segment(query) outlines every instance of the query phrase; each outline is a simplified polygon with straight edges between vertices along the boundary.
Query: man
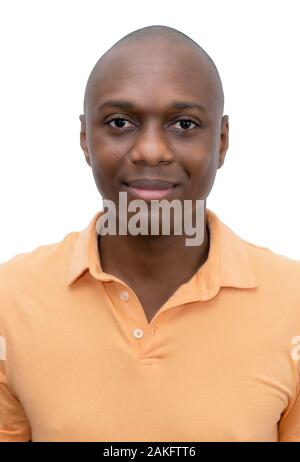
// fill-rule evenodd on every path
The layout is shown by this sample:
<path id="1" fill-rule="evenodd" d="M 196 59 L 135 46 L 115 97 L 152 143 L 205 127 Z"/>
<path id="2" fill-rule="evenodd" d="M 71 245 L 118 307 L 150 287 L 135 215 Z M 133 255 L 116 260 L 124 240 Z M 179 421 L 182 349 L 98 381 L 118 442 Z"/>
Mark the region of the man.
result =
<path id="1" fill-rule="evenodd" d="M 84 231 L 69 233 L 61 242 L 39 247 L 32 252 L 16 256 L 0 266 L 0 334 L 2 341 L 0 368 L 0 441 L 177 441 L 300 441 L 299 359 L 300 355 L 300 263 L 242 240 L 205 205 L 213 184 L 217 170 L 223 165 L 228 145 L 229 128 L 228 115 L 223 115 L 224 99 L 222 86 L 217 69 L 207 53 L 183 33 L 164 26 L 151 26 L 133 32 L 119 41 L 96 62 L 87 83 L 81 125 L 81 146 L 102 198 L 116 205 L 115 220 L 121 223 L 120 193 L 125 193 L 129 203 L 144 199 L 147 213 L 140 216 L 150 224 L 154 221 L 150 205 L 158 198 L 179 203 L 192 202 L 192 218 L 197 218 L 197 201 L 204 203 L 203 239 L 199 245 L 186 245 L 187 233 L 175 234 L 176 216 L 172 218 L 170 235 L 162 232 L 163 218 L 159 219 L 159 234 L 102 233 L 97 226 L 105 211 L 98 211 Z M 130 210 L 127 223 L 134 216 Z"/>

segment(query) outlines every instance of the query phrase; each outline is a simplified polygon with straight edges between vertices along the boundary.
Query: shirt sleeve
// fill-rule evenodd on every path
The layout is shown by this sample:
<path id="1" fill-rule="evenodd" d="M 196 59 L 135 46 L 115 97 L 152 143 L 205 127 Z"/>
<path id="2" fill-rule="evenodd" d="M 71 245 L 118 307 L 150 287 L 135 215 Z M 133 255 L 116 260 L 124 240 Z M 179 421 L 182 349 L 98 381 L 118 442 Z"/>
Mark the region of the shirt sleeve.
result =
<path id="1" fill-rule="evenodd" d="M 6 376 L 5 369 L 5 358 L 3 354 L 3 347 L 2 350 L 2 354 L 0 358 L 0 442 L 28 442 L 31 438 L 31 428 L 24 411 L 23 406 L 9 387 Z M 2 345 L 3 343 L 3 336 L 2 338 Z"/>
<path id="2" fill-rule="evenodd" d="M 300 442 L 300 385 L 298 385 L 296 397 L 291 407 L 286 410 L 283 414 L 279 422 L 278 433 L 278 442 Z"/>

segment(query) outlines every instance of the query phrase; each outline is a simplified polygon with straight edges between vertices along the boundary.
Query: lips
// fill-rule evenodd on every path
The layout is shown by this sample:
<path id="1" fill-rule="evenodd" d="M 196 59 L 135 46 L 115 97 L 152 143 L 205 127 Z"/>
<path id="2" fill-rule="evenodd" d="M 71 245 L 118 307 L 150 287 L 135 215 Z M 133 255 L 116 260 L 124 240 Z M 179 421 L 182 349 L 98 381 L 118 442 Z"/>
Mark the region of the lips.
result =
<path id="1" fill-rule="evenodd" d="M 132 195 L 137 198 L 145 200 L 160 199 L 167 197 L 172 194 L 174 190 L 179 184 L 174 181 L 169 180 L 153 179 L 136 179 L 134 180 L 129 180 L 123 183 L 128 191 Z"/>

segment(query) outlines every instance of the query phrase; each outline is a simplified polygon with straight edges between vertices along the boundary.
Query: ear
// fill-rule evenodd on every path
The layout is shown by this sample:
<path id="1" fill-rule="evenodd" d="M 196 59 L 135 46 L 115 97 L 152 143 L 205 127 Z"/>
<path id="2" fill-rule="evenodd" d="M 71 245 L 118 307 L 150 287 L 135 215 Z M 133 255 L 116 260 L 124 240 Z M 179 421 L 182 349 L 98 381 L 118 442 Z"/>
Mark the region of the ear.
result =
<path id="1" fill-rule="evenodd" d="M 221 168 L 225 160 L 226 153 L 229 146 L 229 119 L 228 115 L 224 115 L 222 118 L 221 125 L 221 141 L 220 145 L 219 162 L 218 169 Z"/>
<path id="2" fill-rule="evenodd" d="M 86 138 L 86 119 L 84 114 L 80 114 L 79 117 L 80 123 L 81 121 L 80 140 L 80 144 L 85 156 L 85 159 L 89 166 L 91 166 L 91 163 L 87 145 Z"/>

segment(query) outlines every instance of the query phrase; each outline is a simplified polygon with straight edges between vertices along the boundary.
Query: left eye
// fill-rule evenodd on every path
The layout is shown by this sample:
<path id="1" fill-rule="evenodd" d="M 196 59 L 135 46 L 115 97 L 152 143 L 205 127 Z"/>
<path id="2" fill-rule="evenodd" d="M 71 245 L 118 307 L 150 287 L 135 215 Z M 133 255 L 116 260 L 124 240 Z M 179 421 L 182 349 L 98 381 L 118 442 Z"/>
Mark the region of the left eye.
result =
<path id="1" fill-rule="evenodd" d="M 180 127 L 183 128 L 184 128 L 184 130 L 193 128 L 195 127 L 190 127 L 189 123 L 190 124 L 194 124 L 195 126 L 199 126 L 196 123 L 189 119 L 182 119 L 178 120 L 175 124 L 176 125 L 177 123 L 182 124 L 184 125 Z M 185 125 L 189 125 L 188 127 Z"/>

